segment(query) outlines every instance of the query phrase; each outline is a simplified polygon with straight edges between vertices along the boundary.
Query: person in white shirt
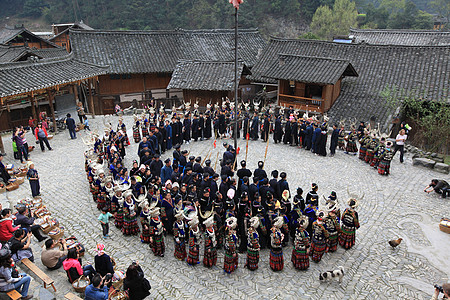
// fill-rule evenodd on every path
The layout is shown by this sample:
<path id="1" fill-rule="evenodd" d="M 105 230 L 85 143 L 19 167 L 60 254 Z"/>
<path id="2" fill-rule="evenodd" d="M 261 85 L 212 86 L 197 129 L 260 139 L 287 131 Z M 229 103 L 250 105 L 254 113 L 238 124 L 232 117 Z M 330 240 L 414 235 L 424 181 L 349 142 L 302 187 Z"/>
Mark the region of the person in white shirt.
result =
<path id="1" fill-rule="evenodd" d="M 396 153 L 399 149 L 400 151 L 400 162 L 403 163 L 404 161 L 403 157 L 404 155 L 404 145 L 407 138 L 407 136 L 404 129 L 401 129 L 399 133 L 396 138 L 396 144 L 394 152 L 394 157 Z"/>

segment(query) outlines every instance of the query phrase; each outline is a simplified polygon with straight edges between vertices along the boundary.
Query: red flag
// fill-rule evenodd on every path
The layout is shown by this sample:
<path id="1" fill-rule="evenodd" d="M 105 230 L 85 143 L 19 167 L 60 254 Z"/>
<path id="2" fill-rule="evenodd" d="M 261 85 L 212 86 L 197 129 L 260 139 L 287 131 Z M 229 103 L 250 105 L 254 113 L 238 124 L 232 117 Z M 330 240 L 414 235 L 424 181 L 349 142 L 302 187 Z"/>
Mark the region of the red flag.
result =
<path id="1" fill-rule="evenodd" d="M 230 3 L 237 9 L 239 9 L 239 5 L 244 2 L 242 1 L 244 0 L 229 0 L 229 4 Z"/>
<path id="2" fill-rule="evenodd" d="M 237 149 L 237 153 L 238 155 L 240 151 L 240 147 L 238 147 Z"/>
<path id="3" fill-rule="evenodd" d="M 216 148 L 216 139 L 213 144 L 214 148 Z"/>

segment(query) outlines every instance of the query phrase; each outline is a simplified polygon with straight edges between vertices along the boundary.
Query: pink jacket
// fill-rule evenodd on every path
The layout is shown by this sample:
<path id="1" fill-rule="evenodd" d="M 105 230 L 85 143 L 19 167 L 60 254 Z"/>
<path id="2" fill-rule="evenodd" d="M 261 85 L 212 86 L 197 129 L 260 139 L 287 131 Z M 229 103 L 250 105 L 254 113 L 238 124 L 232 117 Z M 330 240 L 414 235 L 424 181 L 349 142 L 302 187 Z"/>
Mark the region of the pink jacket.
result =
<path id="1" fill-rule="evenodd" d="M 72 259 L 67 259 L 63 261 L 63 267 L 65 271 L 68 271 L 70 268 L 75 267 L 79 275 L 83 275 L 83 270 L 78 260 L 76 259 L 74 259 L 70 258 Z"/>

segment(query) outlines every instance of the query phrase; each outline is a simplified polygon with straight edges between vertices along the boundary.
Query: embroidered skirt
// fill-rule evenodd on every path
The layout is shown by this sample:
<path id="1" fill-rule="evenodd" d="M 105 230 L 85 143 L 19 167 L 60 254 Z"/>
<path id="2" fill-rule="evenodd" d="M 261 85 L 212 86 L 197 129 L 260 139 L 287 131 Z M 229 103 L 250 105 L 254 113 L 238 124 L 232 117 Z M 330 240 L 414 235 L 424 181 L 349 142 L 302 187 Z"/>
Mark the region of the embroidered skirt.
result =
<path id="1" fill-rule="evenodd" d="M 135 143 L 139 143 L 141 139 L 139 128 L 138 126 L 137 128 L 133 128 L 133 138 L 135 142 Z"/>
<path id="2" fill-rule="evenodd" d="M 190 265 L 194 265 L 198 264 L 199 260 L 199 247 L 200 246 L 196 245 L 191 247 L 189 247 L 189 251 L 186 262 Z"/>
<path id="3" fill-rule="evenodd" d="M 346 151 L 351 153 L 355 153 L 359 151 L 358 150 L 355 142 L 351 141 L 349 141 L 348 143 L 347 141 L 347 146 Z"/>
<path id="4" fill-rule="evenodd" d="M 337 250 L 338 240 L 338 232 L 336 231 L 332 233 L 331 232 L 328 239 L 329 247 L 329 252 L 335 252 Z"/>
<path id="5" fill-rule="evenodd" d="M 389 175 L 390 173 L 390 161 L 382 160 L 381 160 L 378 165 L 378 173 L 382 175 Z"/>
<path id="6" fill-rule="evenodd" d="M 258 269 L 259 257 L 259 250 L 250 250 L 247 246 L 247 261 L 246 265 L 248 269 L 252 271 Z"/>
<path id="7" fill-rule="evenodd" d="M 291 260 L 295 268 L 299 270 L 305 270 L 309 268 L 309 257 L 306 250 L 297 250 L 294 248 L 292 252 L 292 256 Z"/>
<path id="8" fill-rule="evenodd" d="M 141 242 L 144 243 L 150 243 L 150 236 L 151 238 L 150 232 L 148 226 L 146 229 L 143 225 L 142 227 L 142 232 L 140 236 Z"/>
<path id="9" fill-rule="evenodd" d="M 365 160 L 366 154 L 366 148 L 362 147 L 360 147 L 359 154 L 359 159 L 364 160 Z"/>
<path id="10" fill-rule="evenodd" d="M 238 263 L 238 254 L 234 252 L 225 251 L 224 260 L 224 270 L 225 272 L 230 274 L 231 273 L 236 269 L 237 269 Z"/>
<path id="11" fill-rule="evenodd" d="M 355 243 L 355 239 L 356 235 L 355 236 L 356 231 L 354 227 L 349 227 L 342 223 L 341 227 L 341 231 L 339 235 L 339 243 L 343 248 L 348 249 L 349 249 L 354 246 Z"/>
<path id="12" fill-rule="evenodd" d="M 280 271 L 283 269 L 284 265 L 283 253 L 282 248 L 272 248 L 270 251 L 270 266 L 273 271 Z"/>
<path id="13" fill-rule="evenodd" d="M 311 254 L 311 259 L 315 262 L 320 262 L 324 253 L 325 253 L 327 246 L 326 241 L 322 240 L 321 241 L 313 239 L 311 243 L 311 251 L 310 256 Z"/>
<path id="14" fill-rule="evenodd" d="M 204 266 L 209 268 L 217 264 L 217 252 L 216 248 L 212 247 L 207 250 L 205 248 L 203 263 Z"/>
<path id="15" fill-rule="evenodd" d="M 339 149 L 344 150 L 345 148 L 345 143 L 343 138 L 338 138 L 338 145 Z"/>
<path id="16" fill-rule="evenodd" d="M 377 158 L 373 158 L 370 164 L 371 167 L 377 167 L 378 165 L 379 160 Z"/>
<path id="17" fill-rule="evenodd" d="M 127 215 L 125 215 L 123 219 L 122 233 L 125 235 L 135 235 L 140 232 L 139 227 L 137 221 L 137 217 L 135 216 L 131 217 Z"/>
<path id="18" fill-rule="evenodd" d="M 180 241 L 180 243 L 175 242 L 174 245 L 175 245 L 174 256 L 179 260 L 185 260 L 187 255 L 186 250 L 185 243 L 184 241 Z"/>
<path id="19" fill-rule="evenodd" d="M 105 207 L 106 207 L 106 202 L 105 197 L 100 194 L 99 196 L 98 194 L 97 201 L 97 207 L 100 211 L 101 210 Z"/>
<path id="20" fill-rule="evenodd" d="M 373 159 L 374 155 L 374 152 L 371 150 L 370 150 L 366 152 L 365 162 L 367 163 L 371 163 Z"/>
<path id="21" fill-rule="evenodd" d="M 164 238 L 163 234 L 159 234 L 161 235 L 154 235 L 153 238 L 153 242 L 149 245 L 151 248 L 155 256 L 164 256 L 165 248 Z"/>
<path id="22" fill-rule="evenodd" d="M 123 209 L 121 208 L 119 208 L 116 213 L 115 216 L 115 226 L 120 229 L 123 227 Z"/>

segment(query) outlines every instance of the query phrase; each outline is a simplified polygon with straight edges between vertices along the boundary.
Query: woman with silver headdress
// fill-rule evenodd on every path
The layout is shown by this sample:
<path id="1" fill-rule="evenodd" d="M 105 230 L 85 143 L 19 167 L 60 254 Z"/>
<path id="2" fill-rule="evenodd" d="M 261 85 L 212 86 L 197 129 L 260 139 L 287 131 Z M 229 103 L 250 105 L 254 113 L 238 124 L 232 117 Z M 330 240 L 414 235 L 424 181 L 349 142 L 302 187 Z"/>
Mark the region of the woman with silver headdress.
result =
<path id="1" fill-rule="evenodd" d="M 311 249 L 310 254 L 313 261 L 317 263 L 322 259 L 323 254 L 328 251 L 328 243 L 329 233 L 325 227 L 324 224 L 325 213 L 323 211 L 319 211 L 317 215 L 317 220 L 313 222 L 312 228 L 311 245 Z"/>
<path id="2" fill-rule="evenodd" d="M 356 238 L 356 229 L 360 228 L 358 214 L 355 210 L 358 206 L 358 201 L 355 197 L 348 200 L 349 208 L 345 209 L 342 215 L 341 231 L 339 235 L 339 244 L 346 249 L 349 249 L 354 246 Z"/>
<path id="3" fill-rule="evenodd" d="M 184 216 L 181 210 L 177 210 L 175 214 L 176 221 L 174 222 L 173 227 L 173 233 L 175 250 L 174 253 L 175 258 L 182 261 L 186 259 L 187 253 L 186 254 L 185 235 L 185 227 Z"/>
<path id="4" fill-rule="evenodd" d="M 150 232 L 150 228 L 149 219 L 151 218 L 150 214 L 150 210 L 149 205 L 145 204 L 142 209 L 140 213 L 140 219 L 142 230 L 140 237 L 142 243 L 150 243 L 150 236 L 151 238 Z"/>
<path id="5" fill-rule="evenodd" d="M 163 224 L 160 218 L 160 208 L 156 206 L 157 202 L 152 202 L 149 213 L 151 217 L 149 221 L 150 245 L 149 245 L 153 252 L 155 256 L 164 257 L 165 248 L 164 237 L 164 229 Z"/>
<path id="6" fill-rule="evenodd" d="M 194 265 L 199 264 L 199 247 L 201 236 L 201 232 L 198 226 L 199 222 L 198 218 L 199 217 L 195 216 L 188 222 L 189 226 L 189 252 L 186 261 L 189 265 Z"/>
<path id="7" fill-rule="evenodd" d="M 388 141 L 387 140 L 386 145 L 384 150 L 379 157 L 378 172 L 379 174 L 384 175 L 389 175 L 390 173 L 390 165 L 394 155 L 394 153 L 392 149 L 393 143 L 392 141 Z"/>
<path id="8" fill-rule="evenodd" d="M 123 204 L 123 222 L 122 233 L 125 235 L 135 235 L 140 232 L 139 231 L 139 227 L 137 221 L 137 207 L 135 202 L 133 198 L 131 190 L 126 190 L 124 193 L 124 198 L 125 200 Z"/>
<path id="9" fill-rule="evenodd" d="M 234 217 L 229 217 L 226 221 L 226 234 L 224 246 L 225 246 L 224 265 L 224 271 L 229 274 L 233 272 L 238 266 L 238 262 L 237 245 L 238 238 L 236 234 L 237 219 Z"/>
<path id="10" fill-rule="evenodd" d="M 252 271 L 258 269 L 259 257 L 260 246 L 259 241 L 259 235 L 257 229 L 260 224 L 259 217 L 252 217 L 249 222 L 249 226 L 247 234 L 247 261 L 245 267 Z"/>
<path id="11" fill-rule="evenodd" d="M 209 268 L 217 264 L 217 250 L 216 245 L 217 247 L 216 234 L 214 228 L 214 216 L 212 215 L 202 223 L 205 225 L 205 242 L 204 257 L 203 262 L 204 266 Z"/>
<path id="12" fill-rule="evenodd" d="M 298 219 L 298 225 L 295 232 L 294 245 L 291 260 L 295 268 L 299 270 L 305 270 L 309 268 L 309 260 L 310 244 L 309 235 L 306 229 L 309 223 L 309 217 L 302 215 Z"/>
<path id="13" fill-rule="evenodd" d="M 335 252 L 337 249 L 338 241 L 338 237 L 339 233 L 341 230 L 338 219 L 337 218 L 337 212 L 338 208 L 336 203 L 330 202 L 328 205 L 328 214 L 324 219 L 324 225 L 329 234 L 328 241 L 329 252 Z"/>
<path id="14" fill-rule="evenodd" d="M 282 245 L 282 241 L 285 235 L 281 232 L 281 228 L 284 223 L 284 218 L 279 216 L 274 219 L 273 224 L 270 235 L 271 239 L 270 262 L 270 266 L 273 271 L 281 271 L 284 267 L 284 263 Z"/>

